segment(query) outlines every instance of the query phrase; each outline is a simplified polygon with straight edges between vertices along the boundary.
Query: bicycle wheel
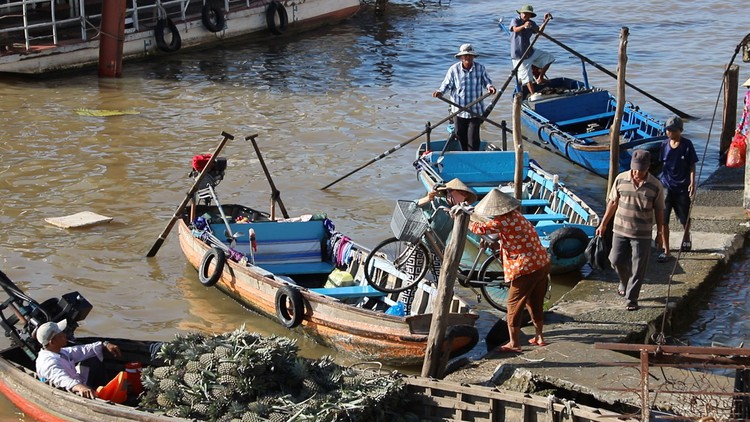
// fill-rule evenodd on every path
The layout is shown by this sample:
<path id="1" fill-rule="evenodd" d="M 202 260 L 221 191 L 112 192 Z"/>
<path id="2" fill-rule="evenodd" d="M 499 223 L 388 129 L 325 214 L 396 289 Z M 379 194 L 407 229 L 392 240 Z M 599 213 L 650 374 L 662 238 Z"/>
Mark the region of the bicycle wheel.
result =
<path id="1" fill-rule="evenodd" d="M 507 300 L 509 289 L 509 285 L 505 282 L 504 277 L 502 259 L 499 251 L 485 260 L 479 271 L 479 280 L 481 284 L 481 291 L 483 296 L 491 306 L 503 312 L 507 312 Z"/>
<path id="2" fill-rule="evenodd" d="M 413 287 L 426 276 L 429 265 L 429 254 L 426 246 L 421 243 L 412 243 L 399 240 L 395 237 L 387 239 L 376 246 L 366 258 L 364 275 L 369 285 L 378 290 L 387 293 L 397 293 Z"/>

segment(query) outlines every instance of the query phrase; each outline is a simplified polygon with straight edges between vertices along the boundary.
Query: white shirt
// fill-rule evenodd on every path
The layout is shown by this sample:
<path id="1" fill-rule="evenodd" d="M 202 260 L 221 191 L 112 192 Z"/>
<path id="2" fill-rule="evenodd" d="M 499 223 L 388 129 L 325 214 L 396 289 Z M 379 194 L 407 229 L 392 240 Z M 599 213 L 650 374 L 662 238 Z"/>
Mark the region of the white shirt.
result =
<path id="1" fill-rule="evenodd" d="M 89 344 L 65 347 L 61 349 L 60 354 L 44 349 L 40 351 L 36 360 L 36 371 L 41 380 L 49 383 L 54 386 L 70 390 L 76 385 L 81 384 L 86 384 L 88 373 L 81 373 L 79 368 L 76 365 L 80 362 L 95 356 L 101 361 L 103 361 L 103 342 L 97 342 Z"/>

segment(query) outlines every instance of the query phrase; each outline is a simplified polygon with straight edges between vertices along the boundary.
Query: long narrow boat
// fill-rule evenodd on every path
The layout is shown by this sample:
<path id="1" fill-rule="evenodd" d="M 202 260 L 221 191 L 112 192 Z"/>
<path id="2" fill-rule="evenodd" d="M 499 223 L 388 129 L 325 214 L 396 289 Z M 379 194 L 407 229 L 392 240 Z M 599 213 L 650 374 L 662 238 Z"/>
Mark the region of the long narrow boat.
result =
<path id="1" fill-rule="evenodd" d="M 617 99 L 606 90 L 589 86 L 587 82 L 562 77 L 547 80 L 538 93 L 526 97 L 522 102 L 522 119 L 523 128 L 529 138 L 546 144 L 550 144 L 562 155 L 568 159 L 601 176 L 607 177 L 610 164 L 610 131 L 614 122 Z M 637 149 L 646 149 L 652 153 L 652 171 L 656 171 L 658 164 L 658 153 L 661 143 L 666 137 L 663 123 L 653 118 L 631 103 L 627 103 L 624 109 L 620 126 L 620 134 L 618 164 L 620 172 L 629 169 L 632 152 Z"/>
<path id="2" fill-rule="evenodd" d="M 526 218 L 534 224 L 542 242 L 552 256 L 552 274 L 579 270 L 585 263 L 585 249 L 599 222 L 598 214 L 584 201 L 567 187 L 558 177 L 543 170 L 529 159 L 528 153 L 524 152 L 522 173 L 525 177 L 523 189 L 522 209 Z M 437 184 L 457 178 L 475 190 L 480 198 L 494 188 L 498 188 L 512 194 L 516 159 L 515 152 L 502 150 L 494 144 L 482 141 L 480 151 L 461 151 L 457 142 L 449 142 L 444 140 L 421 144 L 417 151 L 416 167 L 419 179 L 428 192 Z M 477 244 L 477 239 L 470 234 L 469 240 Z"/>
<path id="3" fill-rule="evenodd" d="M 395 365 L 414 365 L 423 362 L 431 317 L 431 299 L 437 292 L 430 284 L 422 283 L 415 296 L 407 302 L 405 315 L 392 315 L 398 307 L 398 294 L 387 295 L 370 287 L 364 277 L 364 261 L 369 251 L 342 234 L 331 230 L 330 220 L 320 215 L 278 219 L 247 206 L 232 204 L 220 204 L 214 188 L 223 177 L 226 160 L 220 160 L 205 186 L 200 190 L 191 207 L 178 222 L 180 246 L 187 259 L 198 271 L 200 282 L 207 286 L 215 286 L 232 298 L 252 309 L 279 322 L 288 328 L 298 328 L 322 344 L 367 360 L 376 360 Z M 452 300 L 451 311 L 447 320 L 449 332 L 460 338 L 455 344 L 463 343 L 460 351 L 453 347 L 453 354 L 469 350 L 476 342 L 476 329 L 472 326 L 478 317 L 463 300 L 456 296 Z"/>
<path id="4" fill-rule="evenodd" d="M 229 40 L 245 37 L 251 40 L 251 34 L 275 34 L 290 33 L 338 22 L 354 15 L 360 8 L 360 0 L 262 0 L 128 0 L 124 17 L 125 33 L 122 50 L 123 59 L 131 59 L 157 54 L 167 54 L 181 49 L 203 47 Z M 74 0 L 64 1 L 12 0 L 0 3 L 0 72 L 34 74 L 87 67 L 98 64 L 102 24 L 103 0 Z M 116 7 L 113 1 L 109 7 Z"/>

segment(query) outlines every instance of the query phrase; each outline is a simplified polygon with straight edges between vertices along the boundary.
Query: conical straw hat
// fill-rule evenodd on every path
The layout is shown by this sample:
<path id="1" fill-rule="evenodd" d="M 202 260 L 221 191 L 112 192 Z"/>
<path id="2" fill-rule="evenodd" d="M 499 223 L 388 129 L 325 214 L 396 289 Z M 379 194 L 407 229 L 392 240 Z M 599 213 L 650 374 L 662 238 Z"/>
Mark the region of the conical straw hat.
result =
<path id="1" fill-rule="evenodd" d="M 475 207 L 473 213 L 481 217 L 490 218 L 506 214 L 516 209 L 520 208 L 520 202 L 513 197 L 502 192 L 498 189 L 494 187 Z"/>
<path id="2" fill-rule="evenodd" d="M 467 198 L 466 202 L 472 204 L 477 201 L 478 197 L 474 189 L 470 187 L 465 184 L 460 180 L 458 178 L 454 178 L 448 182 L 442 187 L 438 188 L 438 191 L 455 190 L 462 191 L 467 194 Z"/>

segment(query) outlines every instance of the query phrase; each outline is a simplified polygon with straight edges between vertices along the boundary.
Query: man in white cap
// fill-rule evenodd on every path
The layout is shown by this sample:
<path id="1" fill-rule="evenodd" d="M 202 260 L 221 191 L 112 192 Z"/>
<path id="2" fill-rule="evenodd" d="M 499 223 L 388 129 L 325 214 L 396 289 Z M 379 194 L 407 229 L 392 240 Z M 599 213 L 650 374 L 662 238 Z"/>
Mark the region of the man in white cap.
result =
<path id="1" fill-rule="evenodd" d="M 539 26 L 531 19 L 537 16 L 531 5 L 525 5 L 516 12 L 520 15 L 511 21 L 510 28 L 511 33 L 510 40 L 510 49 L 513 69 L 521 62 L 519 67 L 517 77 L 521 84 L 527 84 L 529 94 L 535 94 L 535 84 L 543 84 L 546 73 L 550 66 L 555 60 L 554 56 L 548 52 L 532 47 L 525 57 L 524 54 L 531 45 L 531 38 L 533 34 L 539 31 Z M 533 67 L 539 68 L 539 73 L 536 77 L 533 71 Z M 545 19 L 551 19 L 551 14 L 545 13 Z"/>
<path id="2" fill-rule="evenodd" d="M 596 230 L 596 236 L 603 236 L 610 221 L 614 218 L 612 248 L 609 255 L 609 259 L 618 276 L 619 281 L 617 292 L 627 300 L 626 310 L 634 311 L 639 309 L 638 302 L 640 291 L 648 264 L 651 245 L 653 224 L 656 223 L 657 234 L 664 238 L 663 214 L 665 205 L 664 187 L 656 177 L 649 173 L 652 158 L 648 150 L 638 149 L 633 152 L 631 160 L 631 170 L 620 173 L 615 179 L 610 191 L 604 216 Z"/>
<path id="3" fill-rule="evenodd" d="M 101 362 L 104 358 L 103 353 L 105 349 L 115 357 L 121 357 L 121 352 L 118 346 L 107 341 L 66 347 L 68 340 L 64 331 L 67 327 L 67 319 L 60 322 L 47 322 L 38 327 L 36 331 L 36 338 L 43 348 L 38 354 L 36 362 L 36 371 L 40 379 L 56 387 L 65 389 L 87 398 L 96 398 L 96 391 L 87 384 L 89 376 L 88 372 L 83 370 L 78 364 L 83 361 L 95 357 Z"/>
<path id="4" fill-rule="evenodd" d="M 452 101 L 462 107 L 469 105 L 481 97 L 485 89 L 491 94 L 495 94 L 496 90 L 484 66 L 474 61 L 477 54 L 471 44 L 463 44 L 455 55 L 460 61 L 450 67 L 439 89 L 433 93 L 433 97 L 441 97 L 447 92 L 451 93 Z M 454 124 L 456 136 L 464 151 L 477 151 L 480 147 L 480 126 L 482 122 L 482 116 L 485 110 L 484 104 L 479 102 L 456 116 Z M 458 112 L 459 108 L 451 105 L 451 114 Z"/>

